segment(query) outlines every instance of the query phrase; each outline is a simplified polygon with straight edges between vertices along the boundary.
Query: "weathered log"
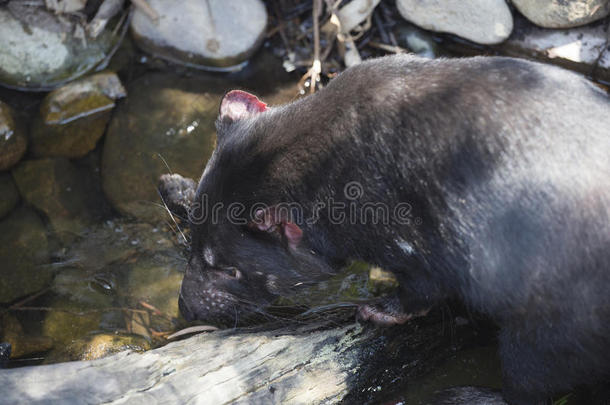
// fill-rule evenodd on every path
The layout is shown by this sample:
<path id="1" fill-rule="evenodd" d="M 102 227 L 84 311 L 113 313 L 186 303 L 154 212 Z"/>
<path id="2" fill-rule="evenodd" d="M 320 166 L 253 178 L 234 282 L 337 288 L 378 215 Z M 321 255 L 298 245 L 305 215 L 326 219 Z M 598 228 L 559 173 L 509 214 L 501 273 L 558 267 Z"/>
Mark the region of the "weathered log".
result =
<path id="1" fill-rule="evenodd" d="M 337 403 L 342 400 L 350 402 L 370 399 L 370 393 L 384 389 L 428 370 L 453 351 L 446 333 L 441 333 L 442 321 L 418 321 L 402 327 L 381 329 L 355 324 L 328 329 L 328 325 L 318 324 L 265 331 L 231 330 L 202 334 L 143 353 L 123 352 L 104 359 L 0 370 L 1 403 L 45 404 L 50 403 L 75 404 L 93 403 L 132 404 L 171 403 L 206 404 L 243 403 Z"/>

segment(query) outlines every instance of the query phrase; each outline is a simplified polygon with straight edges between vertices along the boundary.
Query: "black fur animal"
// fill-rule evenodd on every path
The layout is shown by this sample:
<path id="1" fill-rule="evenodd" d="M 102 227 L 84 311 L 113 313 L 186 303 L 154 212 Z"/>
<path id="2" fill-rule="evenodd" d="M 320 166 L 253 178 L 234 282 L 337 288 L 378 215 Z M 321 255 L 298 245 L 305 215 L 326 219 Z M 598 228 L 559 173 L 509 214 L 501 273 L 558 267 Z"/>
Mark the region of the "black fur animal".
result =
<path id="1" fill-rule="evenodd" d="M 502 327 L 499 338 L 504 380 L 504 398 L 511 404 L 537 404 L 551 393 L 610 377 L 610 105 L 608 95 L 578 75 L 554 67 L 510 58 L 475 58 L 443 60 L 425 60 L 408 56 L 394 56 L 366 62 L 345 71 L 318 93 L 284 106 L 269 108 L 253 96 L 243 92 L 229 92 L 223 100 L 218 125 L 218 145 L 200 181 L 191 210 L 192 254 L 182 286 L 180 303 L 183 316 L 230 325 L 252 314 L 260 314 L 277 295 L 288 295 L 298 287 L 325 278 L 350 259 L 363 260 L 394 272 L 401 283 L 399 300 L 388 306 L 362 306 L 359 316 L 383 323 L 399 323 L 449 297 L 461 299 L 470 307 L 489 315 Z M 345 203 L 345 212 L 360 218 L 372 204 L 382 203 L 391 213 L 389 221 L 342 220 L 323 207 L 332 204 Z M 397 205 L 410 215 L 397 215 Z M 164 177 L 162 184 L 172 184 L 172 177 Z M 281 203 L 291 203 L 288 210 L 280 210 Z M 254 207 L 261 202 L 269 208 Z"/>

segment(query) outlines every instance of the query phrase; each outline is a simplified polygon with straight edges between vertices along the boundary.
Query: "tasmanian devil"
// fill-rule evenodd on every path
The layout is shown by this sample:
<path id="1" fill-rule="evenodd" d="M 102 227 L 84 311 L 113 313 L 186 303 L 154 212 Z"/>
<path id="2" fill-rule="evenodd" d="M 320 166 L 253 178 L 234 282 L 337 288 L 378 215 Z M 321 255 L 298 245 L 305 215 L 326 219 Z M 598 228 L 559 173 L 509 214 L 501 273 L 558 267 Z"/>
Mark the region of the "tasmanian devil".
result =
<path id="1" fill-rule="evenodd" d="M 268 107 L 254 96 L 241 91 L 230 91 L 222 100 L 217 126 L 218 144 L 195 191 L 193 181 L 166 175 L 160 183 L 165 197 L 175 209 L 188 208 L 192 235 L 191 257 L 181 289 L 180 308 L 185 317 L 230 325 L 253 314 L 261 314 L 272 300 L 329 276 L 349 260 L 362 260 L 394 272 L 401 285 L 396 299 L 360 307 L 358 316 L 385 324 L 400 323 L 447 298 L 461 299 L 467 306 L 490 316 L 499 324 L 499 347 L 504 379 L 504 398 L 511 404 L 533 404 L 574 385 L 610 379 L 610 102 L 607 94 L 580 76 L 555 67 L 510 58 L 490 57 L 426 60 L 410 56 L 395 56 L 372 60 L 346 70 L 318 93 L 279 107 Z"/>

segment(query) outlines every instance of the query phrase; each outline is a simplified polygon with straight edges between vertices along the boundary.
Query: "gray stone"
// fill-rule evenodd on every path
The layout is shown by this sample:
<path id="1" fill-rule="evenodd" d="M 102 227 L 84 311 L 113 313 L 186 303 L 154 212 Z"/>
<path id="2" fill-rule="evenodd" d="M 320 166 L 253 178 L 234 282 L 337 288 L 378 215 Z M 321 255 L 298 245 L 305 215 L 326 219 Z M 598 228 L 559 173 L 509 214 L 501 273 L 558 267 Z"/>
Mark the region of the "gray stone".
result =
<path id="1" fill-rule="evenodd" d="M 10 175 L 6 173 L 0 173 L 0 219 L 4 217 L 13 210 L 14 207 L 16 206 L 20 199 L 18 191 Z"/>
<path id="2" fill-rule="evenodd" d="M 11 1 L 7 7 L 0 6 L 0 74 L 0 83 L 10 87 L 35 90 L 48 90 L 81 76 L 105 60 L 119 42 L 121 35 L 114 35 L 107 29 L 96 38 L 78 38 L 74 35 L 76 24 L 65 18 L 60 18 L 42 8 L 22 2 Z"/>
<path id="3" fill-rule="evenodd" d="M 539 26 L 549 28 L 569 28 L 584 25 L 596 20 L 606 17 L 610 12 L 610 1 L 606 0 L 512 0 L 513 5 L 530 21 Z"/>
<path id="4" fill-rule="evenodd" d="M 413 0 L 397 0 L 396 5 L 403 18 L 425 29 L 437 32 L 450 33 L 480 44 L 494 44 L 502 42 L 509 37 L 513 27 L 512 14 L 504 0 L 472 0 L 468 1 L 458 0 L 435 0 L 431 1 Z"/>
<path id="5" fill-rule="evenodd" d="M 121 213 L 149 221 L 157 221 L 165 218 L 166 212 L 160 204 L 160 199 L 156 188 L 159 176 L 170 171 L 192 178 L 199 178 L 215 144 L 215 122 L 221 97 L 232 85 L 217 79 L 182 78 L 169 74 L 151 74 L 136 80 L 128 89 L 130 97 L 117 108 L 109 125 L 105 139 L 102 164 L 103 189 L 109 201 Z"/>
<path id="6" fill-rule="evenodd" d="M 27 144 L 27 138 L 19 123 L 15 120 L 14 111 L 8 105 L 0 101 L 0 171 L 8 169 L 19 161 L 25 152 Z"/>
<path id="7" fill-rule="evenodd" d="M 115 104 L 115 100 L 126 96 L 125 90 L 121 84 L 119 79 L 112 71 L 93 75 L 65 85 L 53 91 L 46 96 L 41 105 L 39 115 L 35 118 L 31 133 L 31 148 L 34 155 L 41 157 L 54 157 L 61 156 L 71 158 L 77 158 L 83 156 L 95 148 L 96 143 L 103 134 Z"/>
<path id="8" fill-rule="evenodd" d="M 7 217 L 0 221 L 0 273 L 0 302 L 4 303 L 12 301 L 18 298 L 38 291 L 48 285 L 52 279 L 53 273 L 49 268 L 42 265 L 47 263 L 49 256 L 46 230 L 40 218 L 32 210 L 25 208 L 16 209 Z"/>
<path id="9" fill-rule="evenodd" d="M 238 66 L 252 55 L 262 41 L 267 23 L 267 14 L 264 4 L 259 0 L 234 0 L 229 2 L 222 0 L 167 2 L 163 0 L 148 0 L 149 5 L 159 16 L 155 21 L 143 10 L 136 8 L 131 24 L 132 34 L 138 46 L 152 54 L 176 62 L 196 67 L 225 69 Z"/>

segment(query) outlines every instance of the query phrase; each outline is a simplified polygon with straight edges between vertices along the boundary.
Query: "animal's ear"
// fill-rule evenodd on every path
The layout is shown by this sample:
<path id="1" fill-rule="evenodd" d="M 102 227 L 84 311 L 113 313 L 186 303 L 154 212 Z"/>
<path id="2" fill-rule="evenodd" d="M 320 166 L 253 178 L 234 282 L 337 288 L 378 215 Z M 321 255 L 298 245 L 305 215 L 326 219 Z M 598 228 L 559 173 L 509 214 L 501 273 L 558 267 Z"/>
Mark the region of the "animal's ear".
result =
<path id="1" fill-rule="evenodd" d="M 163 202 L 170 212 L 181 218 L 186 222 L 188 217 L 188 211 L 190 208 L 196 192 L 196 183 L 191 179 L 182 177 L 178 174 L 164 174 L 159 179 L 158 190 Z"/>
<path id="2" fill-rule="evenodd" d="M 223 97 L 220 107 L 220 119 L 225 120 L 236 121 L 242 119 L 251 117 L 266 110 L 267 106 L 264 102 L 260 101 L 256 96 L 241 90 L 232 90 Z"/>
<path id="3" fill-rule="evenodd" d="M 298 247 L 303 235 L 301 228 L 290 219 L 290 211 L 287 207 L 277 206 L 273 206 L 264 209 L 260 209 L 256 211 L 252 222 L 250 226 L 256 229 L 272 233 L 276 232 L 282 236 L 286 241 L 289 247 L 294 250 Z"/>

